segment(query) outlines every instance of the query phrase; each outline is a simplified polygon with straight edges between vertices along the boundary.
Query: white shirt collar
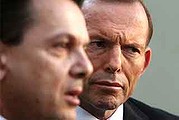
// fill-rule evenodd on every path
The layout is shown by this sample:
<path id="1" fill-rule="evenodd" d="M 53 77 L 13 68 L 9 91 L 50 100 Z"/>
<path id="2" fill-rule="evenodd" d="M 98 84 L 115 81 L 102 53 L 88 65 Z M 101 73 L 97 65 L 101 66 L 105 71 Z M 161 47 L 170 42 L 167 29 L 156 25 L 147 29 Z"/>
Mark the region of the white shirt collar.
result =
<path id="1" fill-rule="evenodd" d="M 7 119 L 3 118 L 0 114 L 0 120 L 5 120 Z"/>
<path id="2" fill-rule="evenodd" d="M 98 119 L 85 110 L 79 106 L 78 106 L 76 110 L 77 116 L 76 120 L 100 120 Z M 123 120 L 123 104 L 119 106 L 113 115 L 109 118 L 107 119 L 110 120 Z"/>

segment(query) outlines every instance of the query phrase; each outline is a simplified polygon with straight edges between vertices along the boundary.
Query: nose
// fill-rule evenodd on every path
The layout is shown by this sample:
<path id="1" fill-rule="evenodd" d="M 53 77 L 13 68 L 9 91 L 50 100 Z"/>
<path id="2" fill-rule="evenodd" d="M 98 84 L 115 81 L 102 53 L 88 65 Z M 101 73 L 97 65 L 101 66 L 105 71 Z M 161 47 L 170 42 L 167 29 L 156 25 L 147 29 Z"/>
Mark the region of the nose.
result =
<path id="1" fill-rule="evenodd" d="M 70 76 L 77 79 L 78 78 L 79 80 L 79 78 L 83 79 L 87 77 L 93 72 L 93 68 L 91 63 L 88 57 L 87 56 L 87 55 L 83 48 L 77 52 L 74 59 L 77 59 L 73 61 L 75 62 L 74 63 L 71 68 L 69 74 L 70 72 Z"/>
<path id="2" fill-rule="evenodd" d="M 121 70 L 121 61 L 122 63 L 121 54 L 121 48 L 118 46 L 115 47 L 108 51 L 107 58 L 105 66 L 105 68 L 104 68 L 106 72 L 111 73 L 115 74 L 113 73 L 119 73 Z"/>

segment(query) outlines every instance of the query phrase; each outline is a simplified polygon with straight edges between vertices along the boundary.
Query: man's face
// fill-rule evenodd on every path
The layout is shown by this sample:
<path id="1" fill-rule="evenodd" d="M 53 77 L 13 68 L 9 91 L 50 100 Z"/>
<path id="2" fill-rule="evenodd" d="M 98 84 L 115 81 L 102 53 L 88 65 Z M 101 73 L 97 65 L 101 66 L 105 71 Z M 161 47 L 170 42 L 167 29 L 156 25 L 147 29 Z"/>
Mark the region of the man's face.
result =
<path id="1" fill-rule="evenodd" d="M 87 44 L 89 39 L 83 16 L 78 7 L 70 0 L 54 0 L 50 1 L 46 0 L 33 0 L 32 5 L 33 11 L 34 22 L 25 32 L 23 36 L 23 42 L 17 46 L 6 46 L 3 59 L 6 73 L 4 78 L 1 82 L 1 99 L 4 116 L 10 116 L 9 119 L 38 120 L 54 120 L 59 119 L 66 120 L 64 119 L 70 120 L 75 118 L 75 108 L 79 103 L 78 95 L 82 92 L 82 80 L 88 76 L 92 71 L 92 65 L 88 59 L 83 47 Z"/>
<path id="2" fill-rule="evenodd" d="M 82 107 L 90 111 L 91 110 L 86 106 L 94 106 L 99 109 L 106 110 L 113 110 L 117 108 L 121 104 L 125 102 L 129 97 L 133 91 L 137 81 L 149 63 L 150 59 L 151 51 L 149 48 L 146 48 L 146 44 L 148 33 L 148 23 L 146 15 L 144 10 L 139 3 L 131 3 L 133 4 L 125 3 L 116 3 L 100 1 L 101 2 L 85 2 L 82 8 L 87 22 L 87 26 L 89 33 L 91 41 L 86 50 L 92 63 L 94 67 L 94 71 L 89 80 L 85 82 L 84 90 L 81 96 L 82 103 Z M 94 109 L 90 112 L 94 113 Z"/>

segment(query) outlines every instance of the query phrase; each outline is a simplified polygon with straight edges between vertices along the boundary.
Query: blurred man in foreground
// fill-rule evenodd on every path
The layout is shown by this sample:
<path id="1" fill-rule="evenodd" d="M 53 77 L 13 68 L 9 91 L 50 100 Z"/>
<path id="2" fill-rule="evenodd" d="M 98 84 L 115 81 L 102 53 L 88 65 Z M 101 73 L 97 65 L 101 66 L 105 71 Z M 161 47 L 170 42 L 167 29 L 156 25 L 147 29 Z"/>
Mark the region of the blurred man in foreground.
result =
<path id="1" fill-rule="evenodd" d="M 83 48 L 87 44 L 89 40 L 83 16 L 77 5 L 71 0 L 51 0 L 53 1 L 45 0 L 1 0 L 2 11 L 1 15 L 0 46 L 0 110 L 2 116 L 9 120 L 74 120 L 76 115 L 75 110 L 76 106 L 80 103 L 78 97 L 82 90 L 82 82 L 92 71 L 92 66 Z"/>

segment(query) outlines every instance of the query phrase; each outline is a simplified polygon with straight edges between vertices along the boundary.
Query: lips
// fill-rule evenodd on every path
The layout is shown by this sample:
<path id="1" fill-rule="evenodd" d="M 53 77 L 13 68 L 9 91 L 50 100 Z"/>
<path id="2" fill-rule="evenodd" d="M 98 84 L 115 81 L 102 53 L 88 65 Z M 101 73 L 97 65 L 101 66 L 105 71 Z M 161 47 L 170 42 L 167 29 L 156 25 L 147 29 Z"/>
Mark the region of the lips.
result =
<path id="1" fill-rule="evenodd" d="M 73 88 L 69 90 L 65 93 L 65 101 L 71 106 L 78 106 L 80 103 L 80 101 L 78 97 L 82 92 L 82 88 Z"/>
<path id="2" fill-rule="evenodd" d="M 102 87 L 108 89 L 117 89 L 115 90 L 120 89 L 122 88 L 123 90 L 123 87 L 121 83 L 113 81 L 105 80 L 104 81 L 100 80 L 101 81 L 97 81 L 93 82 L 93 84 L 99 86 L 97 87 Z"/>

